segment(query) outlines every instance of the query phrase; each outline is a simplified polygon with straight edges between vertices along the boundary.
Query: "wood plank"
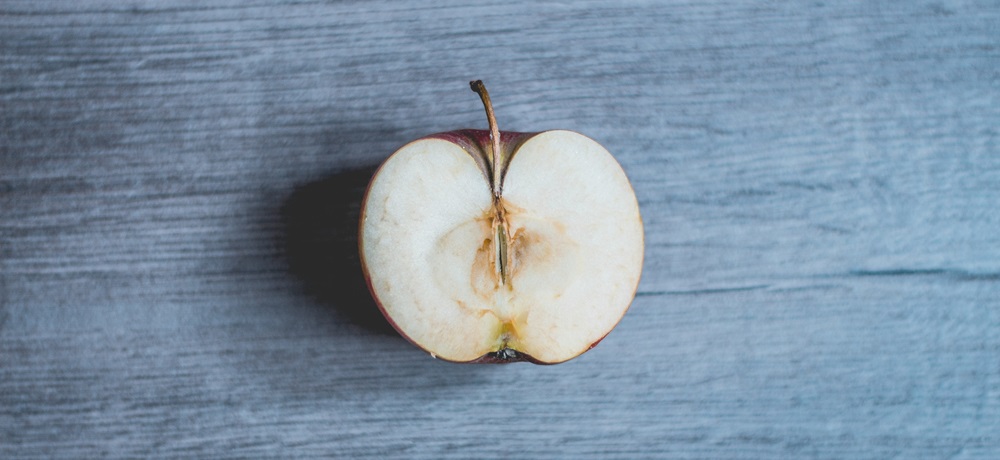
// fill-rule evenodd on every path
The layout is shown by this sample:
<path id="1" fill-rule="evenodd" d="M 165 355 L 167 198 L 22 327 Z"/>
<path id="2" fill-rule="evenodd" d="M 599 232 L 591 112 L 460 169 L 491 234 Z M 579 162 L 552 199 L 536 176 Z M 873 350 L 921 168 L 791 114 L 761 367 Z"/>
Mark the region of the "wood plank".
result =
<path id="1" fill-rule="evenodd" d="M 996 1 L 799 3 L 719 2 L 509 2 L 489 7 L 472 3 L 264 1 L 3 1 L 0 12 L 0 458 L 178 457 L 465 458 L 1000 458 L 1000 162 L 1000 83 Z M 503 130 L 573 129 L 599 140 L 615 154 L 634 183 L 646 225 L 647 249 L 642 285 L 630 312 L 606 341 L 580 358 L 559 366 L 458 366 L 429 359 L 389 330 L 358 279 L 355 230 L 358 203 L 375 165 L 409 139 L 437 131 L 486 126 L 478 100 L 465 84 L 476 77 L 487 80 Z"/>

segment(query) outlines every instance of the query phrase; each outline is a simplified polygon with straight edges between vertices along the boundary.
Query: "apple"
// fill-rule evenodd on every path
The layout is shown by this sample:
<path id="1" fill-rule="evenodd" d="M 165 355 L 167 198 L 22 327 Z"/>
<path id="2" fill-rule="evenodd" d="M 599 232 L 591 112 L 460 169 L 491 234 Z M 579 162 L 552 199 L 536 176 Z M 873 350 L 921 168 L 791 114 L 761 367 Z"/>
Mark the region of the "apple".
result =
<path id="1" fill-rule="evenodd" d="M 619 323 L 632 301 L 641 275 L 644 246 L 643 227 L 636 196 L 622 168 L 604 147 L 580 133 L 558 130 L 534 133 L 500 132 L 489 96 L 481 80 L 470 83 L 485 107 L 490 130 L 463 130 L 434 134 L 408 143 L 391 155 L 373 177 L 362 205 L 359 240 L 362 266 L 370 291 L 385 317 L 404 337 L 436 358 L 457 362 L 502 362 L 523 361 L 550 364 L 568 361 L 595 346 Z"/>

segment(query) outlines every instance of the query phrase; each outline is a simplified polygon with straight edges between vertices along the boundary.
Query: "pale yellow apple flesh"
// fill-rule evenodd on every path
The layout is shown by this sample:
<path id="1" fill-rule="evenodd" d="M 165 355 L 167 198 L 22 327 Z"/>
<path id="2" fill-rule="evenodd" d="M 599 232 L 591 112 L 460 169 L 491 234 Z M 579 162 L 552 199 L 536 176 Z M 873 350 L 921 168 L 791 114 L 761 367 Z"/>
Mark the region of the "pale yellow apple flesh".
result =
<path id="1" fill-rule="evenodd" d="M 542 363 L 564 362 L 588 350 L 614 328 L 630 305 L 640 277 L 643 255 L 643 229 L 636 197 L 623 170 L 607 150 L 586 136 L 571 131 L 547 131 L 528 137 L 511 151 L 502 175 L 502 187 L 493 187 L 488 159 L 483 152 L 440 138 L 425 138 L 405 145 L 386 161 L 374 178 L 363 206 L 360 238 L 362 261 L 374 296 L 388 319 L 407 338 L 439 359 L 464 362 L 511 350 Z"/>

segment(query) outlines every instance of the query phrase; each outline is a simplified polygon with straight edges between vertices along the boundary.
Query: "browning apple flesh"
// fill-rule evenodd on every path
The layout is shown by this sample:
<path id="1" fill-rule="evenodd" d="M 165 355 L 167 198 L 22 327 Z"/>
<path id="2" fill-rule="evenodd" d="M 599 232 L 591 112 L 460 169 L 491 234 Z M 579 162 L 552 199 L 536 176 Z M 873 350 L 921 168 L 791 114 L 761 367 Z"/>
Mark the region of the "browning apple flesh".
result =
<path id="1" fill-rule="evenodd" d="M 473 82 L 487 110 L 491 131 L 465 130 L 437 134 L 406 144 L 387 160 L 373 178 L 362 209 L 360 249 L 368 284 L 385 317 L 405 337 L 437 358 L 461 362 L 506 362 L 520 360 L 553 364 L 571 359 L 595 345 L 618 323 L 631 302 L 642 270 L 643 234 L 637 201 L 624 172 L 611 155 L 595 141 L 575 132 L 499 133 L 485 87 Z"/>

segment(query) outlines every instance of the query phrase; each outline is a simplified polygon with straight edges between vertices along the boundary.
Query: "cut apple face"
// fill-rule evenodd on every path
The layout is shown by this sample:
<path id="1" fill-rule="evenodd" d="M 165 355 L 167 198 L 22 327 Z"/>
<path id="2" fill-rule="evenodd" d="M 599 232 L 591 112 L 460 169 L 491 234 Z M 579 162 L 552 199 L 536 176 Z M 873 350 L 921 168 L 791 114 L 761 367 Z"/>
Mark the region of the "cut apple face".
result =
<path id="1" fill-rule="evenodd" d="M 549 131 L 535 134 L 499 133 L 488 105 L 491 132 L 467 130 L 430 136 L 404 145 L 385 162 L 373 179 L 363 205 L 360 240 L 363 265 L 372 293 L 385 316 L 402 335 L 437 358 L 460 362 L 525 360 L 540 363 L 559 363 L 577 356 L 594 346 L 618 324 L 632 300 L 640 277 L 643 255 L 643 230 L 636 197 L 621 167 L 606 149 L 587 137 L 571 131 Z"/>

